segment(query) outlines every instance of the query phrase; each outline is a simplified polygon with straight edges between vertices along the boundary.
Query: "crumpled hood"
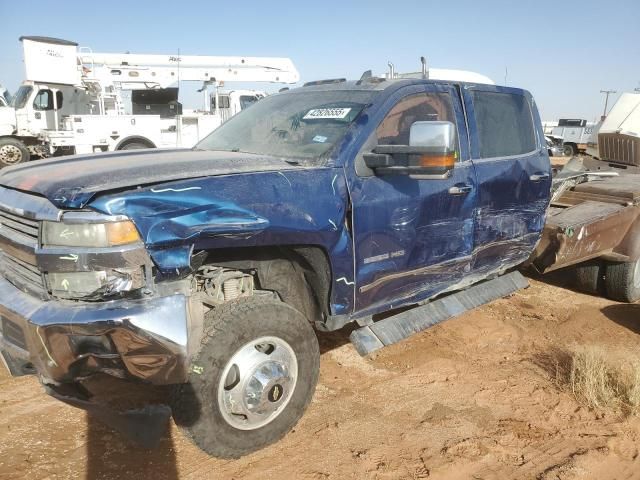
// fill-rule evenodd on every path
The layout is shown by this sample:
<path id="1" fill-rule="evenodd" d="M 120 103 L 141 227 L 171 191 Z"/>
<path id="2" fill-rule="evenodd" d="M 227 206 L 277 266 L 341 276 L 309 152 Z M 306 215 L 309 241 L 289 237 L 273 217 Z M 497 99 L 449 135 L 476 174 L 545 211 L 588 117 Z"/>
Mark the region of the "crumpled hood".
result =
<path id="1" fill-rule="evenodd" d="M 283 170 L 301 168 L 277 158 L 244 153 L 190 150 L 183 149 L 167 150 L 149 149 L 126 152 L 122 151 L 95 155 L 79 155 L 26 163 L 3 169 L 0 173 L 0 185 L 19 190 L 36 193 L 46 197 L 59 208 L 82 208 L 97 192 L 107 192 L 126 188 L 191 178 L 231 174 Z"/>

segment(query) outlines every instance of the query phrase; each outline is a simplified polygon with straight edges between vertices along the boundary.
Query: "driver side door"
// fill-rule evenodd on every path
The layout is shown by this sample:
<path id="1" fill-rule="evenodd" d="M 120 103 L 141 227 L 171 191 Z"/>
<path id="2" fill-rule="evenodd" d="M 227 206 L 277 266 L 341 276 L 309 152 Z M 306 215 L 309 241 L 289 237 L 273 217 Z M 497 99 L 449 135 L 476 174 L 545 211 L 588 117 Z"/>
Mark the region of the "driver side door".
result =
<path id="1" fill-rule="evenodd" d="M 383 108 L 384 116 L 356 159 L 357 183 L 352 186 L 353 229 L 355 256 L 356 309 L 370 314 L 419 301 L 443 291 L 458 283 L 470 268 L 473 239 L 473 215 L 476 199 L 476 182 L 474 168 L 469 156 L 469 144 L 460 95 L 456 87 L 445 85 L 424 84 L 405 87 L 388 99 Z M 362 168 L 362 155 L 372 151 L 376 145 L 408 145 L 410 126 L 416 121 L 450 121 L 456 126 L 458 140 L 457 161 L 449 175 L 437 178 L 403 175 L 379 175 Z"/>

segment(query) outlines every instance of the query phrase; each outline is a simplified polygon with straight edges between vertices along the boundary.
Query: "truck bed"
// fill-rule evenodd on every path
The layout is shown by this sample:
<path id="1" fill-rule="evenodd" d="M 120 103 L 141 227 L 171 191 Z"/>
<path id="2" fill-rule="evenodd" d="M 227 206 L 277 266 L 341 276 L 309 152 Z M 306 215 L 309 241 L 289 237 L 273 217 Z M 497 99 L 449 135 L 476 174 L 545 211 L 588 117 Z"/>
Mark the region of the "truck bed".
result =
<path id="1" fill-rule="evenodd" d="M 531 262 L 539 272 L 544 273 L 599 257 L 614 261 L 629 261 L 624 240 L 640 214 L 640 175 L 627 175 L 618 177 L 599 179 L 578 184 L 563 191 L 550 205 L 542 237 L 531 258 Z"/>

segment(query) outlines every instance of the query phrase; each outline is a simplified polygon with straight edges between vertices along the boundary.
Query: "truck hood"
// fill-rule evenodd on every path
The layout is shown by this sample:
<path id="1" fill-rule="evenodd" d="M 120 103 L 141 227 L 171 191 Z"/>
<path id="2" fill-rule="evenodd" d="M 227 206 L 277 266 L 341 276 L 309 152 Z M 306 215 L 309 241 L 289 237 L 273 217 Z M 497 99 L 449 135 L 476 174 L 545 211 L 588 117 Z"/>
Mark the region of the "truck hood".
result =
<path id="1" fill-rule="evenodd" d="M 37 193 L 47 198 L 59 208 L 82 208 L 98 193 L 192 178 L 243 173 L 290 170 L 303 168 L 279 158 L 244 153 L 189 150 L 182 149 L 168 150 L 148 149 L 125 152 L 116 152 L 94 155 L 81 155 L 31 162 L 3 169 L 0 173 L 0 185 L 18 190 Z"/>
<path id="2" fill-rule="evenodd" d="M 15 109 L 12 107 L 4 106 L 0 106 L 0 135 L 9 135 L 14 133 L 16 126 L 16 120 Z"/>

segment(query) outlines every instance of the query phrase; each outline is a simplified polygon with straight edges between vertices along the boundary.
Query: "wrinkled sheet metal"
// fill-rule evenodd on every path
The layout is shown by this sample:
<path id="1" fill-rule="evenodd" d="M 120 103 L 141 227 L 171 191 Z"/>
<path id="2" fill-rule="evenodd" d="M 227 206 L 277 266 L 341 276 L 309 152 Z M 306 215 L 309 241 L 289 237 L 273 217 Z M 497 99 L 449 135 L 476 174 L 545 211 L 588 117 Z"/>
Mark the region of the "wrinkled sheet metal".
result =
<path id="1" fill-rule="evenodd" d="M 239 174 L 214 176 L 167 183 L 157 187 L 150 186 L 99 197 L 90 204 L 91 208 L 110 215 L 125 215 L 134 219 L 161 278 L 168 279 L 179 278 L 191 272 L 191 256 L 194 251 L 215 249 L 293 245 L 317 245 L 327 251 L 335 281 L 331 293 L 332 314 L 340 314 L 353 311 L 353 246 L 346 220 L 346 207 L 349 203 L 344 171 L 340 168 L 317 168 L 312 170 L 299 167 L 291 170 L 266 171 L 259 174 Z"/>
<path id="2" fill-rule="evenodd" d="M 0 296 L 3 300 L 0 310 L 0 316 L 20 327 L 25 334 L 25 360 L 32 361 L 41 376 L 56 382 L 70 381 L 76 377 L 107 370 L 117 376 L 130 376 L 158 385 L 180 383 L 186 379 L 188 366 L 188 349 L 187 300 L 181 294 L 138 301 L 134 300 L 103 303 L 83 304 L 56 302 L 44 302 L 18 290 L 4 278 L 0 278 Z M 90 336 L 96 339 L 110 338 L 109 346 L 97 351 L 79 351 L 74 341 L 84 336 Z"/>

